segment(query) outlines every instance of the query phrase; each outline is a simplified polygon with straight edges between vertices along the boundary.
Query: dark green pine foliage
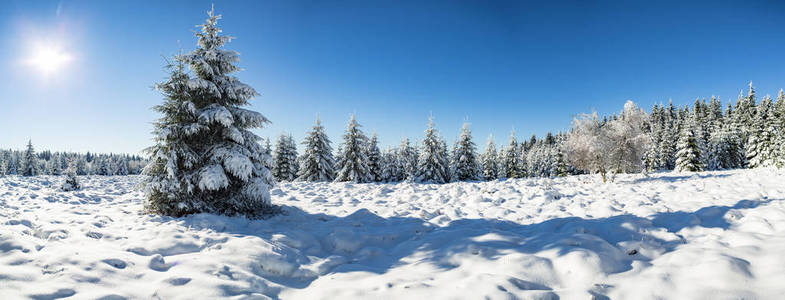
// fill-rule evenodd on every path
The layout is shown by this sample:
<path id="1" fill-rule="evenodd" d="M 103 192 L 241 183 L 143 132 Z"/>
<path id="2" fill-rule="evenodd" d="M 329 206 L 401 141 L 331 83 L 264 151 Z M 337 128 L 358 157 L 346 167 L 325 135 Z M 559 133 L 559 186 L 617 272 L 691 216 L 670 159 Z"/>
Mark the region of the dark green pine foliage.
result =
<path id="1" fill-rule="evenodd" d="M 189 53 L 176 56 L 173 63 L 168 64 L 170 75 L 167 80 L 155 86 L 165 97 L 164 103 L 153 108 L 163 115 L 154 125 L 155 144 L 146 150 L 150 155 L 150 162 L 144 171 L 145 177 L 143 184 L 147 197 L 145 206 L 148 211 L 164 215 L 177 216 L 201 212 L 258 217 L 272 211 L 269 190 L 275 183 L 270 170 L 271 160 L 259 143 L 260 138 L 250 130 L 259 128 L 270 122 L 260 113 L 242 108 L 250 104 L 248 100 L 258 95 L 253 88 L 241 82 L 231 74 L 239 70 L 236 64 L 239 60 L 237 52 L 222 49 L 233 38 L 223 35 L 216 22 L 222 17 L 211 12 L 206 22 L 197 33 L 198 47 Z"/>

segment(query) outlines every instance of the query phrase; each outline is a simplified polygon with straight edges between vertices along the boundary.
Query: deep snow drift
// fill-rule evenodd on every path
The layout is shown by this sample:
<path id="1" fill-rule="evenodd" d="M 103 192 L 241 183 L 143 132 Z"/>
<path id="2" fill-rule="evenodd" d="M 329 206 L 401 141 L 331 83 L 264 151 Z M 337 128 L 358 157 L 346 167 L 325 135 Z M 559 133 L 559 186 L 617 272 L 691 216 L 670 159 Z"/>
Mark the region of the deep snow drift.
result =
<path id="1" fill-rule="evenodd" d="M 615 183 L 603 184 L 594 176 L 435 185 L 413 184 L 283 183 L 273 190 L 273 203 L 284 206 L 285 214 L 259 221 L 202 214 L 179 219 L 141 214 L 142 196 L 135 188 L 139 177 L 80 177 L 85 188 L 75 192 L 57 191 L 63 177 L 0 178 L 0 299 L 32 298 L 129 299 L 281 298 L 286 299 L 484 299 L 557 299 L 660 299 L 776 299 L 785 294 L 785 172 L 778 170 L 762 169 L 693 173 L 659 173 L 647 178 L 640 175 L 620 176 Z"/>

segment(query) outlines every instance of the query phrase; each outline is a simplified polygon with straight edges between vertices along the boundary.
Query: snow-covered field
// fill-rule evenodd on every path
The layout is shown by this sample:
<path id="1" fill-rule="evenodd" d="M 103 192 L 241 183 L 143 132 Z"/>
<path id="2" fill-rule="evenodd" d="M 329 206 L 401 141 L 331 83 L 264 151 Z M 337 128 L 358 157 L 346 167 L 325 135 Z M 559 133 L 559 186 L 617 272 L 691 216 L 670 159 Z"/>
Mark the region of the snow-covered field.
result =
<path id="1" fill-rule="evenodd" d="M 603 184 L 594 176 L 437 185 L 417 184 L 281 183 L 273 192 L 273 202 L 284 207 L 285 214 L 259 221 L 202 214 L 179 219 L 142 214 L 142 194 L 134 189 L 139 177 L 81 177 L 85 188 L 76 192 L 57 192 L 61 177 L 0 178 L 0 299 L 34 298 L 113 299 L 201 299 L 224 298 L 261 299 L 513 299 L 732 299 L 782 299 L 785 291 L 785 172 L 763 169 L 695 173 L 657 173 L 648 178 L 637 175 L 620 176 L 615 183 Z"/>

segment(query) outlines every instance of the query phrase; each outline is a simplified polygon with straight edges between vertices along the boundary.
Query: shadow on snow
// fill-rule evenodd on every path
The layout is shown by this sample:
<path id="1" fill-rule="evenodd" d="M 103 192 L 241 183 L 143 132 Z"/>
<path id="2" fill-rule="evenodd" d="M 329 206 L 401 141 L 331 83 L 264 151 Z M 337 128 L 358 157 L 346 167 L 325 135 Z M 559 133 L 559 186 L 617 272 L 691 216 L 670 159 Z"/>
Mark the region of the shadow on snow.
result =
<path id="1" fill-rule="evenodd" d="M 512 253 L 533 254 L 552 250 L 560 256 L 576 251 L 599 257 L 599 268 L 605 273 L 618 273 L 630 270 L 634 260 L 651 260 L 641 253 L 629 254 L 633 250 L 639 251 L 643 248 L 655 248 L 668 253 L 685 242 L 676 232 L 688 227 L 699 227 L 728 229 L 730 225 L 723 216 L 732 209 L 750 209 L 771 201 L 742 200 L 731 206 L 708 206 L 693 212 L 665 212 L 643 217 L 626 214 L 604 218 L 588 219 L 577 217 L 557 218 L 534 224 L 520 224 L 508 221 L 485 219 L 461 219 L 450 222 L 447 226 L 439 227 L 418 218 L 404 217 L 384 218 L 366 209 L 361 209 L 342 217 L 320 213 L 312 214 L 291 206 L 282 206 L 284 213 L 265 220 L 250 220 L 202 214 L 179 218 L 157 217 L 158 222 L 184 222 L 183 226 L 228 233 L 238 237 L 256 236 L 274 244 L 273 250 L 295 262 L 307 262 L 313 257 L 324 259 L 339 257 L 345 258 L 321 274 L 297 278 L 253 271 L 256 275 L 272 282 L 294 288 L 306 288 L 318 277 L 327 274 L 360 271 L 382 274 L 402 264 L 401 259 L 406 258 L 411 263 L 429 263 L 440 269 L 447 270 L 460 266 L 452 259 L 457 255 L 478 255 L 488 260 L 496 260 L 502 255 Z M 549 290 L 553 289 L 543 284 L 513 278 L 523 290 Z M 652 234 L 663 231 L 674 233 L 672 239 L 662 239 L 662 234 Z M 298 243 L 279 243 L 281 235 Z M 272 289 L 267 296 L 278 298 L 279 289 Z M 600 299 L 606 297 L 596 291 L 586 292 Z"/>

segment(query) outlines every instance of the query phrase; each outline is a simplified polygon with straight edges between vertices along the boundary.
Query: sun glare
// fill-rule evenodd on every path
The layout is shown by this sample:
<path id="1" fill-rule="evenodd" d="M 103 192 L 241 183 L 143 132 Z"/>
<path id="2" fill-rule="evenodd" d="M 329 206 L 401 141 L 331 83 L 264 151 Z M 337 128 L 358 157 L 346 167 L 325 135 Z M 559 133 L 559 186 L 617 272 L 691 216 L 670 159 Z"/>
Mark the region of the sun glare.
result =
<path id="1" fill-rule="evenodd" d="M 39 47 L 33 51 L 32 56 L 27 60 L 28 64 L 34 67 L 45 75 L 50 75 L 59 70 L 73 59 L 71 55 L 64 51 L 54 46 L 42 46 L 44 47 Z"/>

